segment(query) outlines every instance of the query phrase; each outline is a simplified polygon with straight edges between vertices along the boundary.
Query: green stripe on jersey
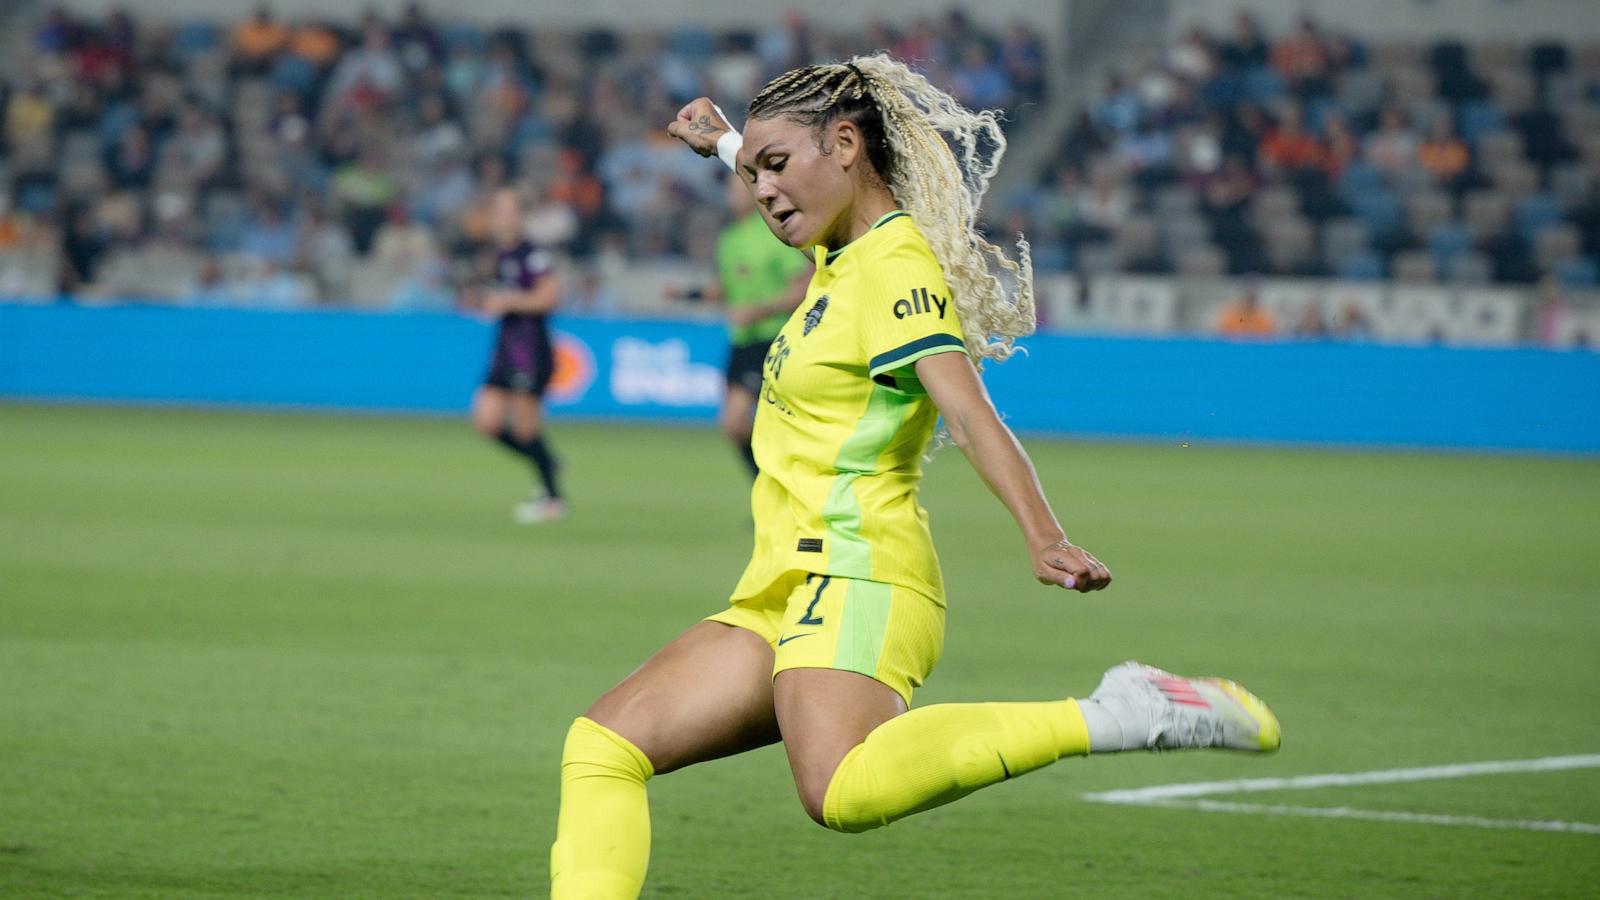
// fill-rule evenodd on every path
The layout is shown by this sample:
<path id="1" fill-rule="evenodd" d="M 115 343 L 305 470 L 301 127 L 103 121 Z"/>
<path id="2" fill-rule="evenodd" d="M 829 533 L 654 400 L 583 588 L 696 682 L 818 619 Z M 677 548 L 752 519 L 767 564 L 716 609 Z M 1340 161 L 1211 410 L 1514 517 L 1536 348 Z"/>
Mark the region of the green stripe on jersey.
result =
<path id="1" fill-rule="evenodd" d="M 834 463 L 837 473 L 821 511 L 830 539 L 829 574 L 853 578 L 870 578 L 872 573 L 871 545 L 861 536 L 862 510 L 852 488 L 859 475 L 876 473 L 877 460 L 899 432 L 917 399 L 874 384 L 866 409 L 852 434 L 842 445 Z"/>
<path id="2" fill-rule="evenodd" d="M 945 333 L 936 333 L 912 341 L 886 352 L 873 357 L 869 364 L 869 376 L 875 376 L 885 371 L 899 368 L 925 356 L 941 352 L 965 349 L 964 342 L 958 337 Z"/>
<path id="3" fill-rule="evenodd" d="M 886 583 L 851 579 L 843 607 L 843 621 L 840 628 L 833 668 L 850 671 L 876 678 L 887 631 L 892 605 L 892 586 Z"/>

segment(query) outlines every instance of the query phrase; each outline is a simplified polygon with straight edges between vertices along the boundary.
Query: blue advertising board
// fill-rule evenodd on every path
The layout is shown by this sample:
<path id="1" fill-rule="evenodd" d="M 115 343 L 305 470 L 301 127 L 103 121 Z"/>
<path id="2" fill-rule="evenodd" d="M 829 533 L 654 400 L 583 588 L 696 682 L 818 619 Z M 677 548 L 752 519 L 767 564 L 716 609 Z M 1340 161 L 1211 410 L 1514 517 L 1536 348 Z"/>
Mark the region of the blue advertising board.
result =
<path id="1" fill-rule="evenodd" d="M 1523 349 L 1484 350 L 1311 341 L 1241 343 L 1207 340 L 1038 335 L 1026 341 L 1026 353 L 987 368 L 985 380 L 1010 425 L 1024 432 L 1167 440 L 1317 443 L 1600 454 L 1600 354 Z M 212 404 L 447 413 L 464 412 L 487 361 L 493 325 L 467 316 L 429 313 L 285 312 L 126 306 L 0 306 L 0 396 L 47 400 Z M 558 371 L 548 398 L 556 416 L 711 422 L 722 388 L 725 336 L 715 323 L 561 316 L 557 328 Z"/>

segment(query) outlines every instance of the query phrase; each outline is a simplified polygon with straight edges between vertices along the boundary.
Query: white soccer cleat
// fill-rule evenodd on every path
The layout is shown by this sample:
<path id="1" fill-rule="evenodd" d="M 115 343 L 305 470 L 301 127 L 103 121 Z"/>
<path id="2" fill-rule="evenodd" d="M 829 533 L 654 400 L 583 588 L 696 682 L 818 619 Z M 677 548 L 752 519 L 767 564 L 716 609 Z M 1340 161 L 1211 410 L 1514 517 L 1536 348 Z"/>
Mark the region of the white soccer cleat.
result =
<path id="1" fill-rule="evenodd" d="M 1217 678 L 1189 678 L 1129 660 L 1108 670 L 1090 698 L 1116 719 L 1124 734 L 1124 749 L 1153 749 L 1225 748 L 1269 753 L 1278 749 L 1282 739 L 1278 720 L 1266 704 L 1233 681 Z"/>
<path id="2" fill-rule="evenodd" d="M 513 508 L 513 518 L 519 524 L 536 524 L 558 520 L 565 517 L 568 512 L 567 504 L 561 499 L 541 495 L 519 503 Z"/>

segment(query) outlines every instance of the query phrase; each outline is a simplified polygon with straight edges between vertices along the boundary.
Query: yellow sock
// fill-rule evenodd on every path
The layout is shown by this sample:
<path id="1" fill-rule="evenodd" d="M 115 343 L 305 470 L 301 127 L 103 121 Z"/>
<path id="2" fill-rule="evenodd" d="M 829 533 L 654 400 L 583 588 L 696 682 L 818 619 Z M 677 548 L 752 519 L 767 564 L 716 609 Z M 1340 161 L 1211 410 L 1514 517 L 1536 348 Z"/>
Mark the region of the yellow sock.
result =
<path id="1" fill-rule="evenodd" d="M 631 900 L 638 896 L 646 874 L 650 848 L 650 824 L 645 783 L 654 773 L 650 761 L 640 750 L 618 734 L 582 716 L 570 728 L 563 752 L 557 837 L 551 851 L 552 900 Z"/>
<path id="2" fill-rule="evenodd" d="M 900 818 L 953 801 L 983 787 L 1050 764 L 1062 756 L 1088 754 L 1088 732 L 1075 700 L 1017 703 L 941 704 L 913 710 L 879 726 L 845 756 L 830 781 L 824 800 L 824 820 L 831 829 L 856 833 L 885 825 Z"/>

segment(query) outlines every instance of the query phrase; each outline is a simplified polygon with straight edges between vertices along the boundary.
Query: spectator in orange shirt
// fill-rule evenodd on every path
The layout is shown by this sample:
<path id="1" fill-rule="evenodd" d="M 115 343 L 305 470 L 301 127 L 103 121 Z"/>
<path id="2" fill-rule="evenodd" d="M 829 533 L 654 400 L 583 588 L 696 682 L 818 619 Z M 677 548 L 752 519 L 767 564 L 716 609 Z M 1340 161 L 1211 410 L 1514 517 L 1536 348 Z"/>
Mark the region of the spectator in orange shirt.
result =
<path id="1" fill-rule="evenodd" d="M 1348 165 L 1360 156 L 1360 148 L 1358 142 L 1348 123 L 1342 115 L 1330 110 L 1324 117 L 1323 124 L 1325 147 L 1323 166 L 1329 178 L 1336 181 L 1340 178 Z"/>
<path id="2" fill-rule="evenodd" d="M 26 235 L 26 223 L 11 209 L 9 196 L 0 193 L 0 249 L 8 249 L 21 243 Z"/>
<path id="3" fill-rule="evenodd" d="M 586 170 L 581 155 L 571 148 L 563 148 L 557 156 L 556 172 L 550 186 L 552 198 L 570 205 L 582 216 L 591 217 L 600 213 L 604 203 L 603 187 L 597 178 Z"/>
<path id="4" fill-rule="evenodd" d="M 1418 159 L 1421 166 L 1431 174 L 1436 183 L 1447 186 L 1453 184 L 1470 164 L 1470 152 L 1466 144 L 1455 134 L 1449 116 L 1440 116 L 1433 122 L 1428 139 L 1418 149 Z"/>
<path id="5" fill-rule="evenodd" d="M 321 70 L 326 70 L 338 56 L 342 49 L 340 40 L 331 28 L 320 22 L 306 22 L 296 27 L 289 39 L 288 48 L 290 52 L 308 61 Z"/>
<path id="6" fill-rule="evenodd" d="M 569 147 L 561 150 L 557 158 L 556 171 L 548 187 L 549 200 L 564 204 L 574 211 L 578 221 L 577 246 L 586 251 L 597 234 L 603 219 L 605 198 L 603 186 L 597 177 L 587 171 L 580 153 Z"/>
<path id="7" fill-rule="evenodd" d="M 1216 329 L 1219 334 L 1228 337 L 1266 337 L 1275 334 L 1277 330 L 1275 319 L 1269 312 L 1260 306 L 1258 288 L 1253 284 L 1247 286 L 1242 294 L 1222 307 L 1216 319 Z"/>
<path id="8" fill-rule="evenodd" d="M 1300 109 L 1294 105 L 1288 105 L 1282 111 L 1278 125 L 1267 133 L 1260 150 L 1261 158 L 1282 170 L 1293 171 L 1318 167 L 1324 164 L 1326 151 L 1315 135 L 1302 128 Z"/>
<path id="9" fill-rule="evenodd" d="M 1271 64 L 1280 73 L 1290 90 L 1302 96 L 1316 95 L 1326 88 L 1326 72 L 1328 64 L 1328 51 L 1321 36 L 1310 19 L 1302 18 L 1294 33 L 1278 42 L 1273 48 L 1271 54 Z"/>
<path id="10" fill-rule="evenodd" d="M 239 70 L 254 74 L 263 74 L 268 70 L 277 52 L 288 43 L 290 35 L 289 30 L 275 18 L 269 6 L 262 3 L 252 17 L 243 22 L 235 29 L 232 40 Z"/>

